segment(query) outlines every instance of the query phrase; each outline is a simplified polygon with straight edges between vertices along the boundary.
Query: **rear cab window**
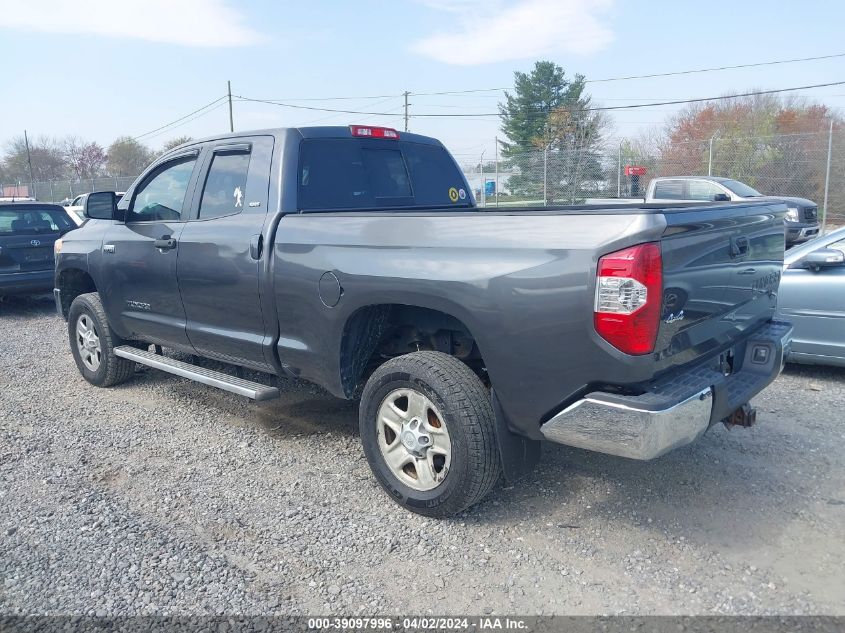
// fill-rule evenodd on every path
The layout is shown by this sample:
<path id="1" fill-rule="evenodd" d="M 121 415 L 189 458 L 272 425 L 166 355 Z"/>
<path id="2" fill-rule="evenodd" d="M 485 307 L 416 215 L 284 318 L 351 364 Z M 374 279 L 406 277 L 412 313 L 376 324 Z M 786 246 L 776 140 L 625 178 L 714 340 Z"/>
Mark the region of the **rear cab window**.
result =
<path id="1" fill-rule="evenodd" d="M 708 181 L 698 180 L 691 180 L 688 183 L 689 192 L 687 197 L 691 200 L 702 201 L 714 201 L 716 196 L 719 194 L 723 194 L 725 192 L 717 185 Z"/>
<path id="2" fill-rule="evenodd" d="M 348 210 L 416 208 L 423 207 L 466 208 L 474 205 L 461 172 L 443 146 L 401 140 L 365 139 L 312 138 L 301 141 L 298 171 L 298 205 L 300 210 Z"/>
<path id="3" fill-rule="evenodd" d="M 653 196 L 656 199 L 681 200 L 685 199 L 684 188 L 684 180 L 663 180 L 656 183 Z"/>

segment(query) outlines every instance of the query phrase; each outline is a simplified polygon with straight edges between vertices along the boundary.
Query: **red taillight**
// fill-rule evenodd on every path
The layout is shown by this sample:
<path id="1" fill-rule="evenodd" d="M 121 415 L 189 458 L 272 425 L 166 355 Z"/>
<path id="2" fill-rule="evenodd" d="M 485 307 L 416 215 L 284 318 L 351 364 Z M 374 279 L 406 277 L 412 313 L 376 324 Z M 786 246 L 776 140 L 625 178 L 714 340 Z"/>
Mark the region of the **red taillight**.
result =
<path id="1" fill-rule="evenodd" d="M 651 353 L 654 349 L 660 320 L 662 293 L 662 258 L 659 243 L 653 242 L 638 245 L 603 256 L 598 263 L 594 313 L 594 323 L 597 333 L 619 350 L 628 354 L 639 355 Z"/>
<path id="2" fill-rule="evenodd" d="M 355 125 L 351 125 L 350 130 L 353 136 L 360 137 L 391 139 L 399 139 L 399 133 L 395 129 L 383 127 L 361 126 Z"/>

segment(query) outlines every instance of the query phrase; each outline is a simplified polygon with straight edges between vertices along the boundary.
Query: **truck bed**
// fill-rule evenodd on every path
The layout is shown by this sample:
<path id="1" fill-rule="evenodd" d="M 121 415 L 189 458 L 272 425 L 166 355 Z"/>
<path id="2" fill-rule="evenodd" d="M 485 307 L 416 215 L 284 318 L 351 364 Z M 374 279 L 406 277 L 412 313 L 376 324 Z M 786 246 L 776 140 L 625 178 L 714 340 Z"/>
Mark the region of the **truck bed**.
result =
<path id="1" fill-rule="evenodd" d="M 509 419 L 524 433 L 539 438 L 539 424 L 589 388 L 637 390 L 675 368 L 717 355 L 772 318 L 783 251 L 782 205 L 762 203 L 665 206 L 643 203 L 616 207 L 584 206 L 528 207 L 495 211 L 445 208 L 288 214 L 281 218 L 274 247 L 275 302 L 279 322 L 278 355 L 293 373 L 327 386 L 338 395 L 347 395 L 338 361 L 327 363 L 343 345 L 344 324 L 358 311 L 374 305 L 417 305 L 456 317 L 476 340 L 491 383 Z M 664 265 L 663 319 L 654 353 L 636 357 L 618 351 L 596 334 L 592 321 L 597 261 L 602 255 L 642 242 L 660 242 Z M 344 299 L 329 312 L 314 293 L 314 285 L 327 270 L 338 279 Z M 731 246 L 738 239 L 750 248 L 745 254 L 732 259 Z"/>

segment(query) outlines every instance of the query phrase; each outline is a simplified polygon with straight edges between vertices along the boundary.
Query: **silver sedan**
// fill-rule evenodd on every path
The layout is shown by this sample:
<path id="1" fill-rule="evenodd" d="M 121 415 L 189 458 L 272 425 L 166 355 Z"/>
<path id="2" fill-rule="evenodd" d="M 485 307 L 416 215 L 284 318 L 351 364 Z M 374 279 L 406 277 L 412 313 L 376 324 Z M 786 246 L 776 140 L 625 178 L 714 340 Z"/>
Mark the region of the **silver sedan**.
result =
<path id="1" fill-rule="evenodd" d="M 845 366 L 845 228 L 840 228 L 786 252 L 778 299 L 778 310 L 780 315 L 794 324 L 793 340 L 788 361 L 799 363 Z"/>

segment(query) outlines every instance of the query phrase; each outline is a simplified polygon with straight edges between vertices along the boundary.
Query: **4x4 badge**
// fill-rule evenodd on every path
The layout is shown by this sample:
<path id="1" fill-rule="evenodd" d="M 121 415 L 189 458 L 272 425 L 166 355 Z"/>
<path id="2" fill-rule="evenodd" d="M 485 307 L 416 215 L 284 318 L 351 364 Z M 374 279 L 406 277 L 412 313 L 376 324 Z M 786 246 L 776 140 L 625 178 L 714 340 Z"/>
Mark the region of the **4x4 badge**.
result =
<path id="1" fill-rule="evenodd" d="M 676 314 L 671 312 L 670 315 L 664 319 L 664 322 L 668 324 L 683 320 L 685 317 L 683 310 L 682 310 Z"/>

